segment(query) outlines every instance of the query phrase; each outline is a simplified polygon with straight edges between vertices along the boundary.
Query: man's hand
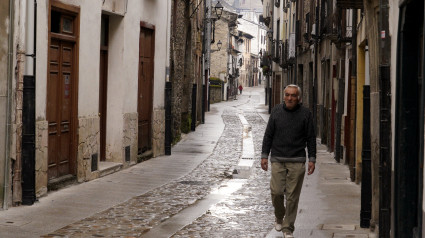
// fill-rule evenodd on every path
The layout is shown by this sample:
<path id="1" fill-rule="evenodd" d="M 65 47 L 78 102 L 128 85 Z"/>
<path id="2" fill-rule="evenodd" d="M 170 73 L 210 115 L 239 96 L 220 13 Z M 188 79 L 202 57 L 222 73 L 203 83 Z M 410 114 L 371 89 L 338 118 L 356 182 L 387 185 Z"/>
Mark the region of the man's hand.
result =
<path id="1" fill-rule="evenodd" d="M 308 165 L 308 175 L 310 175 L 314 173 L 315 169 L 315 163 L 313 162 L 309 162 Z"/>
<path id="2" fill-rule="evenodd" d="M 266 158 L 262 158 L 261 161 L 261 168 L 265 171 L 269 170 L 268 169 L 268 159 Z"/>

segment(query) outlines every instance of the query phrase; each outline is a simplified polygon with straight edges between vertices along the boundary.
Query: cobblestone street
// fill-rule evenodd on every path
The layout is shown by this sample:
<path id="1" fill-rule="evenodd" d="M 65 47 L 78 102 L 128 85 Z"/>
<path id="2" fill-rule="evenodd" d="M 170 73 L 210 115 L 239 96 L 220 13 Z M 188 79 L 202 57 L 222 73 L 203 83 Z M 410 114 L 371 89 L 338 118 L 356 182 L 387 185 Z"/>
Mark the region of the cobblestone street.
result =
<path id="1" fill-rule="evenodd" d="M 211 105 L 211 112 L 220 115 L 224 128 L 216 143 L 211 141 L 212 153 L 186 174 L 119 203 L 106 208 L 48 232 L 43 233 L 41 237 L 247 237 L 283 237 L 280 233 L 273 230 L 274 224 L 273 208 L 271 204 L 269 184 L 270 173 L 261 170 L 259 161 L 263 136 L 268 117 L 267 108 L 264 104 L 264 88 L 248 88 L 235 100 Z M 359 186 L 347 180 L 348 168 L 344 165 L 335 163 L 330 153 L 318 142 L 318 156 L 317 171 L 314 175 L 306 177 L 300 202 L 295 237 L 372 237 L 367 231 L 359 228 L 360 200 Z M 235 169 L 243 154 L 245 139 L 241 117 L 245 119 L 249 126 L 252 137 L 254 156 L 249 175 L 245 178 L 236 178 Z M 192 148 L 179 147 L 187 156 L 187 163 L 191 163 L 191 154 L 197 153 L 202 141 L 198 140 Z M 171 164 L 168 168 L 163 168 L 166 173 L 173 173 L 174 168 Z M 189 135 L 183 137 L 181 143 L 189 140 Z M 121 183 L 110 178 L 109 183 Z M 136 166 L 144 167 L 144 162 Z M 106 193 L 114 194 L 112 190 Z"/>

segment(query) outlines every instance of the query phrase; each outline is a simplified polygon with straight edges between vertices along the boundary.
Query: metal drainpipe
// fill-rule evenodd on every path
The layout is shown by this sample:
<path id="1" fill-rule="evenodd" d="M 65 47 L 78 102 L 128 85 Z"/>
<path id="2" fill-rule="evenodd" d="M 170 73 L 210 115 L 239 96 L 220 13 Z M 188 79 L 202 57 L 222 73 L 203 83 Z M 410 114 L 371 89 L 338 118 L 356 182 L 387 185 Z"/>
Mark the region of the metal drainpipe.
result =
<path id="1" fill-rule="evenodd" d="M 361 191 L 361 202 L 360 225 L 362 228 L 366 228 L 370 227 L 371 212 L 372 206 L 372 194 L 371 171 L 371 145 L 370 122 L 370 86 L 369 63 L 369 56 L 368 47 L 366 44 L 365 51 L 365 84 L 363 90 L 363 133 L 362 138 L 363 142 L 362 153 L 362 168 Z"/>
<path id="2" fill-rule="evenodd" d="M 419 188 L 422 188 L 422 191 L 419 191 L 418 200 L 419 202 L 423 201 L 423 190 L 424 184 L 423 180 L 424 174 L 423 168 L 424 162 L 424 136 L 420 136 L 419 144 L 420 148 L 419 153 L 420 157 L 419 176 Z M 424 130 L 425 96 L 425 87 L 422 86 L 421 91 L 420 97 L 419 124 L 420 131 L 423 132 Z M 418 207 L 418 232 L 417 237 L 423 237 L 423 230 L 424 224 L 422 212 L 423 208 L 423 205 Z M 423 38 L 422 47 L 422 52 L 418 53 L 422 55 L 422 60 L 425 57 L 425 41 Z M 423 60 L 422 61 L 422 76 L 425 72 L 425 61 Z M 422 77 L 422 84 L 425 85 L 425 77 Z M 425 24 L 423 24 L 423 32 L 425 32 Z M 424 17 L 424 23 L 425 21 L 425 15 Z"/>
<path id="3" fill-rule="evenodd" d="M 379 0 L 379 7 L 380 13 L 378 18 L 379 24 L 380 45 L 379 52 L 379 80 L 380 100 L 379 119 L 380 117 L 379 140 L 380 163 L 379 182 L 379 238 L 389 238 L 391 231 L 391 201 L 393 201 L 391 179 L 392 168 L 391 147 L 392 134 L 391 127 L 391 80 L 390 76 L 391 54 L 391 39 L 389 29 L 389 0 Z"/>
<path id="4" fill-rule="evenodd" d="M 211 68 L 211 40 L 212 26 L 211 17 L 212 9 L 212 5 L 211 0 L 206 0 L 207 10 L 206 16 L 208 20 L 207 23 L 207 40 L 206 44 L 207 48 L 207 60 L 208 74 L 207 74 L 205 87 L 207 100 L 206 103 L 206 110 L 210 112 L 210 82 L 209 80 Z"/>
<path id="5" fill-rule="evenodd" d="M 318 64 L 318 60 L 319 48 L 318 50 L 319 44 L 319 38 L 314 39 L 314 49 L 315 53 L 314 58 L 314 67 L 313 86 L 312 84 L 313 90 L 313 106 L 312 104 L 313 112 L 313 122 L 316 123 L 316 129 L 318 125 L 317 116 L 317 102 L 318 102 L 317 98 L 318 94 L 317 90 L 318 90 L 317 86 L 318 76 L 318 69 L 317 71 Z M 319 21 L 318 17 L 319 17 L 318 1 L 317 0 L 317 5 L 315 9 L 315 28 L 316 36 L 318 35 L 318 27 Z M 316 137 L 317 135 L 317 128 L 315 131 Z"/>
<path id="6" fill-rule="evenodd" d="M 226 101 L 228 101 L 229 97 L 229 90 L 227 90 L 231 87 L 229 87 L 230 83 L 230 69 L 231 65 L 229 68 L 231 53 L 231 46 L 232 40 L 231 42 L 231 37 L 230 30 L 231 32 L 231 28 L 228 24 L 228 36 L 227 43 L 228 41 L 227 58 L 227 70 L 226 68 L 227 76 L 227 80 L 226 97 Z M 232 74 L 234 75 L 233 68 L 232 70 Z M 224 95 L 223 96 L 224 98 Z"/>
<path id="7" fill-rule="evenodd" d="M 7 100 L 6 123 L 5 154 L 4 184 L 3 191 L 4 196 L 3 201 L 3 208 L 4 210 L 8 209 L 8 203 L 9 175 L 10 171 L 9 164 L 10 154 L 9 156 L 10 150 L 11 126 L 12 97 L 12 87 L 13 65 L 13 46 L 14 24 L 14 0 L 9 0 L 9 28 L 10 26 L 8 41 L 8 51 L 7 84 Z"/>
<path id="8" fill-rule="evenodd" d="M 268 82 L 267 86 L 268 86 L 268 108 L 268 113 L 271 114 L 272 106 L 271 99 L 272 101 L 272 86 L 273 68 L 273 62 L 271 58 L 269 62 L 270 64 L 270 71 L 268 79 L 269 79 Z M 272 24 L 271 27 L 272 33 L 274 29 L 274 5 L 272 2 L 271 24 Z M 270 53 L 270 57 L 273 52 L 270 50 L 272 49 L 271 45 L 270 45 L 269 49 Z M 270 44 L 273 44 L 273 42 L 272 40 L 268 40 L 270 41 Z M 272 38 L 273 39 L 273 35 Z"/>
<path id="9" fill-rule="evenodd" d="M 357 26 L 357 12 L 356 8 L 351 10 L 352 14 L 352 68 L 352 73 L 351 78 L 353 79 L 354 77 L 354 87 L 351 89 L 354 90 L 354 98 L 358 97 L 357 96 Z M 350 138 L 350 145 L 352 149 L 351 155 L 353 167 L 352 177 L 352 181 L 356 181 L 356 169 L 357 171 L 356 164 L 355 149 L 357 145 L 356 146 L 355 134 L 356 130 L 357 112 L 357 104 L 355 101 L 354 106 L 354 112 L 349 116 L 353 118 L 353 127 L 349 130 L 351 131 Z"/>
<path id="10" fill-rule="evenodd" d="M 35 16 L 36 7 L 35 9 L 36 3 L 34 0 L 27 0 L 26 16 L 25 43 L 25 75 L 30 75 L 35 76 L 35 48 L 36 38 L 35 40 L 36 32 L 36 22 L 31 20 L 36 20 L 36 14 Z"/>
<path id="11" fill-rule="evenodd" d="M 165 155 L 171 155 L 172 134 L 171 130 L 172 112 L 171 106 L 172 88 L 172 82 L 170 82 L 169 73 L 170 75 L 169 68 L 170 45 L 170 42 L 169 44 L 171 32 L 170 33 L 169 30 L 168 26 L 170 22 L 169 16 L 171 15 L 170 9 L 170 5 L 171 3 L 167 0 L 167 21 L 166 40 L 166 44 L 165 46 L 167 50 L 166 53 L 165 62 L 166 68 L 165 97 L 165 104 L 164 108 L 165 112 L 165 130 L 164 137 L 165 135 L 164 148 L 165 146 L 164 151 Z M 126 3 L 126 10 L 127 8 L 127 1 Z"/>

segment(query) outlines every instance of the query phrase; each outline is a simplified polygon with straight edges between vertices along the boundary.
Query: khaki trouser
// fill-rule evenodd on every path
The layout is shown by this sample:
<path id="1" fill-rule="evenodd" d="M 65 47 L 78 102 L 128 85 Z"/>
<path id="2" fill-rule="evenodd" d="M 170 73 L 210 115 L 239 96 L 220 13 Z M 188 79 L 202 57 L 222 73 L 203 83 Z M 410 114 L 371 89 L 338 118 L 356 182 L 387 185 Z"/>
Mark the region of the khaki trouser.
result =
<path id="1" fill-rule="evenodd" d="M 273 162 L 271 165 L 271 180 L 270 184 L 272 201 L 275 211 L 275 215 L 276 219 L 281 220 L 284 218 L 282 225 L 284 233 L 286 231 L 293 232 L 295 228 L 294 225 L 296 218 L 298 206 L 299 199 L 304 178 L 305 172 L 305 163 L 294 163 L 290 162 L 286 163 Z M 284 202 L 284 194 L 286 197 L 286 209 Z"/>

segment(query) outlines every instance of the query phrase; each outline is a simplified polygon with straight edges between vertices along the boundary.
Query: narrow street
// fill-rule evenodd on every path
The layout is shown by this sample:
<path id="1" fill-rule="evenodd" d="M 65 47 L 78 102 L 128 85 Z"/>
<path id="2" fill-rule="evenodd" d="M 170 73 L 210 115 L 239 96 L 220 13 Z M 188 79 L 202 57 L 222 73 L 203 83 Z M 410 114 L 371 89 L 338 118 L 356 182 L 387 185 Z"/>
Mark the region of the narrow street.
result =
<path id="1" fill-rule="evenodd" d="M 274 231 L 274 218 L 269 186 L 270 172 L 261 171 L 259 160 L 263 135 L 268 117 L 267 108 L 264 104 L 264 88 L 260 87 L 250 88 L 246 87 L 236 100 L 212 104 L 210 112 L 206 112 L 206 123 L 198 126 L 196 131 L 183 136 L 182 140 L 172 148 L 172 156 L 161 156 L 138 164 L 132 167 L 98 179 L 52 192 L 31 206 L 14 207 L 0 213 L 0 237 L 176 237 L 282 237 L 281 233 Z M 312 175 L 305 178 L 299 206 L 294 236 L 298 238 L 309 237 L 374 237 L 369 230 L 360 228 L 360 186 L 350 181 L 348 167 L 335 162 L 331 153 L 318 140 L 318 150 L 316 172 Z"/>

